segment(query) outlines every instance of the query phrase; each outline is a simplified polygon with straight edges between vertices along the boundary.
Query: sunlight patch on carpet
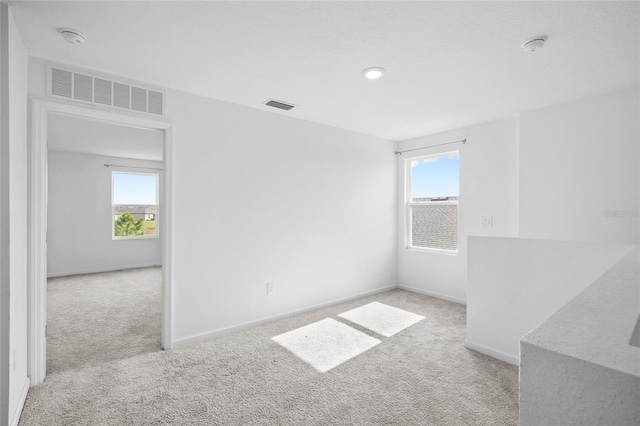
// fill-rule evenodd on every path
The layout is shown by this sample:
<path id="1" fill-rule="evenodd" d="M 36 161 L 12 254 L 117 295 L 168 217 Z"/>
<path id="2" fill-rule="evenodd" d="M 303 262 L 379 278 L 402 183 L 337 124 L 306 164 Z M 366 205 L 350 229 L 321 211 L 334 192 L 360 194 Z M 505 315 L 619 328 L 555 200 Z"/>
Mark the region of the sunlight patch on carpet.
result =
<path id="1" fill-rule="evenodd" d="M 422 320 L 426 317 L 378 302 L 373 302 L 337 315 L 386 337 L 389 337 Z"/>
<path id="2" fill-rule="evenodd" d="M 354 357 L 381 343 L 381 341 L 333 319 L 328 318 L 271 338 L 320 372 L 324 373 Z"/>

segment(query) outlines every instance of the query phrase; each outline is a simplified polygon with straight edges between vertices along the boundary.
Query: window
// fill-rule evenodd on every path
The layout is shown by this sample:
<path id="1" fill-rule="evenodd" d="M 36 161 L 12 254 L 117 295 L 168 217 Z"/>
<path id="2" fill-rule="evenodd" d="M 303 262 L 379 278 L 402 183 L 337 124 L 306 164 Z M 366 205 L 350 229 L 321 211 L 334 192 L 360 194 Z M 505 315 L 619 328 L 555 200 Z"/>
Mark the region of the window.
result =
<path id="1" fill-rule="evenodd" d="M 457 151 L 406 159 L 405 166 L 407 173 L 407 192 L 406 196 L 407 214 L 407 247 L 452 253 L 457 253 L 458 247 L 458 211 L 459 189 L 459 155 Z"/>
<path id="2" fill-rule="evenodd" d="M 112 172 L 112 239 L 154 238 L 158 236 L 158 174 L 153 174 Z"/>

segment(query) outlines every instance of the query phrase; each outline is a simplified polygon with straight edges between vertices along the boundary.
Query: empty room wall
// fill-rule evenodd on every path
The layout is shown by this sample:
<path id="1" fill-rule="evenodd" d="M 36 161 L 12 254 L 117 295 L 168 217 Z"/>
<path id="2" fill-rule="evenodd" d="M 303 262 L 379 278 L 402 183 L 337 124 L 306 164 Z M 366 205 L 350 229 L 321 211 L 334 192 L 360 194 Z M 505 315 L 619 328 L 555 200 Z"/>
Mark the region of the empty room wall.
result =
<path id="1" fill-rule="evenodd" d="M 632 89 L 570 102 L 524 113 L 520 116 L 519 205 L 519 239 L 472 239 L 472 251 L 468 266 L 467 346 L 513 363 L 518 363 L 519 339 L 564 304 L 589 286 L 596 278 L 619 260 L 638 239 L 638 149 L 639 145 L 638 90 Z"/>
<path id="2" fill-rule="evenodd" d="M 638 87 L 523 113 L 521 117 L 520 158 L 520 237 L 580 241 L 630 243 L 639 243 L 638 215 L 639 203 L 638 193 L 640 137 L 640 101 Z"/>
<path id="3" fill-rule="evenodd" d="M 149 172 L 143 169 L 123 169 L 103 167 L 105 163 L 132 166 L 162 168 L 162 162 L 128 159 L 76 153 L 50 151 L 48 159 L 48 276 L 59 276 L 158 265 L 162 263 L 161 237 L 145 239 L 113 240 L 113 217 L 111 203 L 111 195 L 112 171 L 132 171 Z"/>
<path id="4" fill-rule="evenodd" d="M 620 244 L 559 241 L 517 238 L 497 238 L 469 237 L 469 250 L 467 300 L 467 325 L 465 346 L 516 365 L 519 364 L 519 340 L 590 285 L 628 253 L 633 246 Z"/>
<path id="5" fill-rule="evenodd" d="M 2 61 L 2 93 L 3 97 L 2 126 L 2 155 L 5 156 L 2 162 L 2 214 L 2 259 L 2 310 L 8 308 L 9 315 L 2 311 L 2 352 L 0 360 L 3 364 L 0 374 L 2 390 L 2 404 L 0 424 L 17 424 L 29 385 L 27 374 L 27 177 L 27 53 L 9 8 L 4 4 L 0 4 L 0 37 Z M 5 297 L 9 297 L 9 303 L 5 303 Z M 4 285 L 8 285 L 8 293 Z"/>
<path id="6" fill-rule="evenodd" d="M 174 201 L 175 299 L 175 335 L 180 343 L 204 334 L 332 301 L 395 286 L 395 160 L 392 144 L 388 141 L 287 117 L 283 114 L 261 111 L 171 90 L 167 95 L 167 112 L 175 127 Z M 273 282 L 276 290 L 269 296 L 266 292 L 266 282 Z"/>
<path id="7" fill-rule="evenodd" d="M 399 221 L 398 236 L 398 284 L 457 301 L 466 301 L 466 237 L 472 235 L 572 241 L 638 244 L 640 123 L 638 87 L 625 90 L 526 112 L 515 118 L 401 142 L 397 146 L 402 149 L 435 144 L 465 137 L 470 141 L 465 145 L 453 145 L 411 153 L 417 155 L 460 148 L 460 250 L 458 257 L 408 250 L 404 246 L 404 220 Z M 402 162 L 398 161 L 398 195 L 399 215 L 404 212 Z M 481 216 L 493 216 L 493 227 L 481 227 Z"/>
<path id="8" fill-rule="evenodd" d="M 466 302 L 467 239 L 468 235 L 497 236 L 517 236 L 518 222 L 518 167 L 518 119 L 515 117 L 398 143 L 398 148 L 402 150 L 434 145 L 467 137 L 468 142 L 420 150 L 398 156 L 398 242 L 398 283 L 401 287 L 462 303 Z M 405 236 L 404 161 L 410 155 L 423 155 L 459 149 L 460 156 L 459 244 L 458 255 L 441 254 L 406 248 Z M 482 216 L 492 216 L 494 226 L 482 227 Z"/>
<path id="9" fill-rule="evenodd" d="M 273 112 L 240 106 L 174 90 L 166 90 L 166 116 L 174 126 L 173 160 L 174 180 L 173 189 L 173 268 L 174 344 L 182 344 L 239 326 L 342 299 L 395 286 L 396 203 L 395 160 L 393 144 L 389 141 L 292 118 L 296 113 Z M 29 94 L 31 98 L 45 97 L 46 69 L 43 59 L 29 57 Z M 274 282 L 275 292 L 266 294 L 266 282 Z"/>

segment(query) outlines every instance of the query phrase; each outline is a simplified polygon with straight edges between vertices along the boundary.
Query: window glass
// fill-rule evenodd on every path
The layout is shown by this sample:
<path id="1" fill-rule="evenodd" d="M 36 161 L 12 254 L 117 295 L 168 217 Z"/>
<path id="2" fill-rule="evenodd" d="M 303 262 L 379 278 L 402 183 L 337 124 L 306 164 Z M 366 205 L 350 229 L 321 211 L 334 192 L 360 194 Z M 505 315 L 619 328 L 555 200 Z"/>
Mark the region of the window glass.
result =
<path id="1" fill-rule="evenodd" d="M 411 200 L 444 197 L 458 197 L 459 193 L 459 156 L 456 151 L 455 153 L 448 153 L 441 156 L 434 156 L 417 159 L 411 161 Z"/>
<path id="2" fill-rule="evenodd" d="M 158 174 L 152 174 L 113 172 L 112 181 L 113 238 L 157 237 L 158 209 Z"/>
<path id="3" fill-rule="evenodd" d="M 407 161 L 409 167 L 408 204 L 408 217 L 409 227 L 408 246 L 412 248 L 419 248 L 441 250 L 452 252 L 458 250 L 458 212 L 459 190 L 459 155 L 457 151 L 438 155 L 411 159 Z"/>

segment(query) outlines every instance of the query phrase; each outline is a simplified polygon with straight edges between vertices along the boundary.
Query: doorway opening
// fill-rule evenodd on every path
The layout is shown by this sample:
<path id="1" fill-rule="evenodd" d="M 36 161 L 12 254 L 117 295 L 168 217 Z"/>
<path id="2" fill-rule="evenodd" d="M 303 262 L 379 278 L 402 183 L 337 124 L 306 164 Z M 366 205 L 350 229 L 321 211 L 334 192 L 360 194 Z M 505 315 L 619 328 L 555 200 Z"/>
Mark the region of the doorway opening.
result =
<path id="1" fill-rule="evenodd" d="M 57 370 L 73 366 L 134 355 L 155 349 L 171 349 L 172 193 L 171 155 L 172 151 L 171 124 L 164 120 L 152 119 L 48 101 L 33 100 L 30 176 L 29 303 L 28 373 L 33 387 L 44 380 L 48 367 Z M 48 291 L 54 309 L 55 327 L 47 331 Z M 85 347 L 68 352 L 67 346 L 77 345 L 67 334 L 86 341 Z M 58 358 L 47 366 L 47 343 Z"/>
<path id="2" fill-rule="evenodd" d="M 161 189 L 163 158 L 163 134 L 160 130 L 140 129 L 99 122 L 78 117 L 53 114 L 48 119 L 47 188 L 47 322 L 46 330 L 47 374 L 75 369 L 161 350 L 162 262 L 162 237 L 159 227 L 162 215 Z"/>

